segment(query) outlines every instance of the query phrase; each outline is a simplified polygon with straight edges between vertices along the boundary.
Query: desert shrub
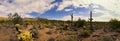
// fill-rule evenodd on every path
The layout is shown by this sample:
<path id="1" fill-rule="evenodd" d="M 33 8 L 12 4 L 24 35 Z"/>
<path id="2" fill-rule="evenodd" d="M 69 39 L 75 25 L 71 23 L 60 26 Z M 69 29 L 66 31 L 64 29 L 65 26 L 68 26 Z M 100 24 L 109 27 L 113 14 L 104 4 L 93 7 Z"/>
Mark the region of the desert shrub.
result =
<path id="1" fill-rule="evenodd" d="M 47 19 L 43 19 L 41 22 L 45 24 L 49 24 L 51 22 Z"/>
<path id="2" fill-rule="evenodd" d="M 54 28 L 53 25 L 46 25 L 47 28 L 53 29 Z"/>
<path id="3" fill-rule="evenodd" d="M 52 31 L 50 30 L 47 32 L 45 33 L 51 35 L 52 33 Z"/>
<path id="4" fill-rule="evenodd" d="M 79 36 L 79 38 L 86 38 L 90 36 L 91 32 L 88 30 L 81 30 Z"/>
<path id="5" fill-rule="evenodd" d="M 78 28 L 72 28 L 73 31 L 78 31 L 80 29 Z"/>
<path id="6" fill-rule="evenodd" d="M 105 36 L 100 40 L 103 41 L 114 41 L 112 37 L 110 36 Z"/>
<path id="7" fill-rule="evenodd" d="M 64 24 L 63 26 L 59 26 L 58 30 L 68 30 L 69 26 L 68 24 Z"/>
<path id="8" fill-rule="evenodd" d="M 60 27 L 55 30 L 64 30 L 62 29 L 64 28 Z"/>
<path id="9" fill-rule="evenodd" d="M 85 28 L 90 31 L 90 32 L 95 30 L 97 28 L 93 27 L 87 27 L 89 28 Z"/>
<path id="10" fill-rule="evenodd" d="M 3 19 L 0 19 L 0 25 L 4 27 L 10 28 L 14 27 L 14 24 L 7 18 Z"/>
<path id="11" fill-rule="evenodd" d="M 55 41 L 55 39 L 53 38 L 51 38 L 47 41 Z"/>
<path id="12" fill-rule="evenodd" d="M 68 24 L 64 24 L 63 30 L 68 30 Z"/>
<path id="13" fill-rule="evenodd" d="M 68 30 L 67 27 L 63 27 L 62 29 L 64 30 Z"/>
<path id="14" fill-rule="evenodd" d="M 60 27 L 56 30 L 68 30 L 68 27 Z"/>
<path id="15" fill-rule="evenodd" d="M 110 30 L 120 32 L 120 21 L 117 20 L 117 19 L 114 19 L 110 20 L 109 24 L 110 22 L 110 27 L 109 28 Z"/>
<path id="16" fill-rule="evenodd" d="M 86 21 L 84 20 L 79 19 L 79 20 L 75 22 L 74 26 L 81 27 L 83 27 L 86 23 Z"/>
<path id="17" fill-rule="evenodd" d="M 30 32 L 31 32 L 33 38 L 38 38 L 39 36 L 39 32 L 38 27 L 33 26 L 33 27 Z"/>
<path id="18" fill-rule="evenodd" d="M 59 41 L 77 41 L 77 40 L 71 37 L 67 37 L 69 38 L 60 39 Z"/>
<path id="19" fill-rule="evenodd" d="M 69 25 L 67 24 L 63 24 L 63 30 L 68 30 Z"/>

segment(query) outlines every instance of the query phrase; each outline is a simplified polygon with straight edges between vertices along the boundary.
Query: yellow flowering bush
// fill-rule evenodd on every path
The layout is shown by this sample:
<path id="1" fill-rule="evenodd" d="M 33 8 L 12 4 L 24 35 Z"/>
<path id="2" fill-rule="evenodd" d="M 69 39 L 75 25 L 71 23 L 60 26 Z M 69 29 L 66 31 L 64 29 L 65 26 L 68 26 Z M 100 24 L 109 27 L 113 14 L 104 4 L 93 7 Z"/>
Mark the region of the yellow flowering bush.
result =
<path id="1" fill-rule="evenodd" d="M 21 32 L 21 33 L 16 36 L 18 36 L 18 40 L 21 41 L 33 41 L 32 35 L 31 35 L 29 31 L 23 31 L 25 32 Z"/>
<path id="2" fill-rule="evenodd" d="M 15 27 L 20 27 L 20 24 L 15 24 Z"/>

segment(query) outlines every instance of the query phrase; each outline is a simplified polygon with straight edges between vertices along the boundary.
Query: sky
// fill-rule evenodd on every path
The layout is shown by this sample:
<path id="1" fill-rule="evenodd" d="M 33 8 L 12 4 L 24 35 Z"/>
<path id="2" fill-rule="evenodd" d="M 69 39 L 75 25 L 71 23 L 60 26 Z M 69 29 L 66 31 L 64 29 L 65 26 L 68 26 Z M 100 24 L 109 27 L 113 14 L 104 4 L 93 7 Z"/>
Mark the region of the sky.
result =
<path id="1" fill-rule="evenodd" d="M 89 18 L 90 11 L 92 11 L 93 15 L 93 21 L 108 21 L 112 19 L 118 19 L 119 21 L 120 17 L 120 0 L 0 0 L 0 17 L 8 17 L 6 16 L 10 13 L 15 14 L 13 13 L 17 13 L 24 18 L 26 17 L 29 18 L 33 18 L 37 17 L 50 19 L 53 20 L 62 20 L 66 21 L 71 19 L 71 16 L 69 15 L 73 14 L 74 18 L 74 20 L 78 20 L 80 18 L 86 20 L 90 19 Z"/>

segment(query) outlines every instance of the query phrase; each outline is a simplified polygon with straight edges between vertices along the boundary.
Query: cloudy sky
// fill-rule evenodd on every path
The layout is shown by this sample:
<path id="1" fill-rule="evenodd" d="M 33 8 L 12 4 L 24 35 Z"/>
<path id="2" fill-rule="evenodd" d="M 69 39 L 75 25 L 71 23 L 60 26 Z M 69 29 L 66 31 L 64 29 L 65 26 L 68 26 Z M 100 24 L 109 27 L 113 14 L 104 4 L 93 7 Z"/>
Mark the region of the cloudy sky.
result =
<path id="1" fill-rule="evenodd" d="M 120 0 L 0 0 L 0 17 L 8 17 L 6 16 L 10 13 L 14 13 L 13 14 L 16 12 L 23 17 L 38 17 L 51 19 L 60 20 L 69 20 L 71 19 L 70 16 L 73 12 L 74 16 L 74 20 L 77 20 L 79 18 L 83 19 L 88 20 L 89 16 L 89 12 L 92 11 L 93 13 L 93 17 L 94 21 L 109 21 L 109 20 L 114 18 L 119 19 L 120 19 Z"/>

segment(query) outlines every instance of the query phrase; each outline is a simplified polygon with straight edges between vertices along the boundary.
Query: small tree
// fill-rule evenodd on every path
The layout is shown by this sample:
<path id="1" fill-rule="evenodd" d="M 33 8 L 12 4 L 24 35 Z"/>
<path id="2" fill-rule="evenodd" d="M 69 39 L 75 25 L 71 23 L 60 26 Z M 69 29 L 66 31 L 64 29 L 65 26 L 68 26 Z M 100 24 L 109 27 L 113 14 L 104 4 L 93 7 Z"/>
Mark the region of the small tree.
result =
<path id="1" fill-rule="evenodd" d="M 9 23 L 12 23 L 12 16 L 13 16 L 11 12 L 10 14 L 8 14 Z"/>
<path id="2" fill-rule="evenodd" d="M 14 24 L 21 24 L 22 22 L 22 18 L 17 14 L 19 13 L 15 13 L 13 16 L 11 13 L 7 16 L 10 18 Z"/>
<path id="3" fill-rule="evenodd" d="M 12 17 L 12 13 L 10 13 L 9 15 L 8 13 L 8 17 L 11 21 Z"/>
<path id="4" fill-rule="evenodd" d="M 22 19 L 16 12 L 13 16 L 12 22 L 13 20 L 14 24 L 22 23 Z"/>

